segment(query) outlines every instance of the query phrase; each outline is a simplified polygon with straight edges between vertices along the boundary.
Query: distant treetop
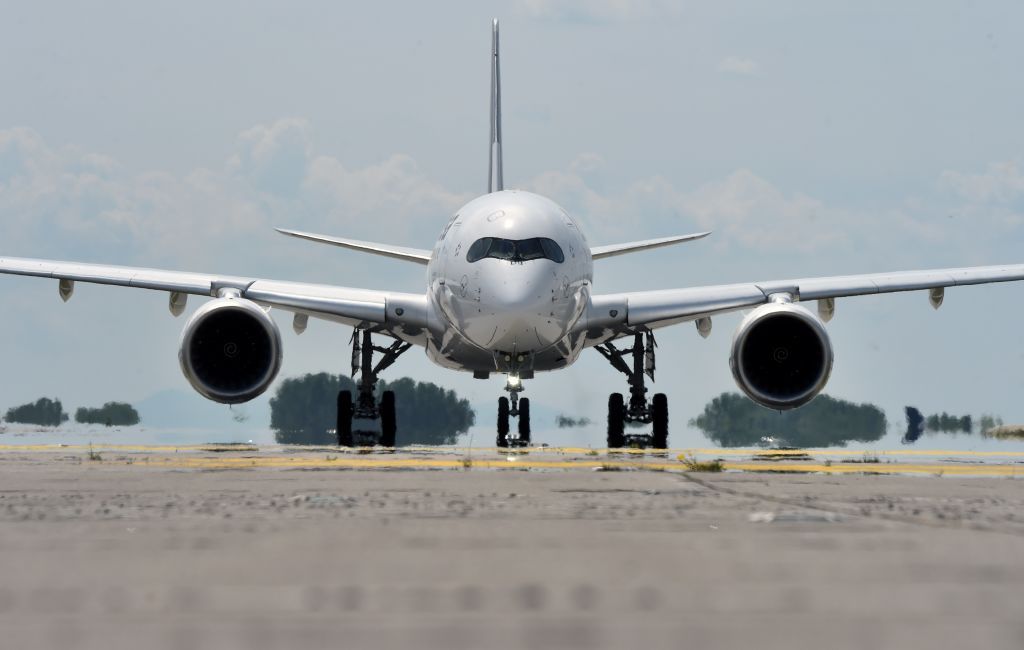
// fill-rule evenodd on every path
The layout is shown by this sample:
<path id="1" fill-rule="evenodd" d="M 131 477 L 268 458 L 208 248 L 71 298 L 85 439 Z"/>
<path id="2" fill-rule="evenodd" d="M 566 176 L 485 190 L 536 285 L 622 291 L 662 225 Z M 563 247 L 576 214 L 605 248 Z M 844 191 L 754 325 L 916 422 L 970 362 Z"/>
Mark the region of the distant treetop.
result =
<path id="1" fill-rule="evenodd" d="M 60 399 L 41 398 L 35 402 L 9 408 L 4 416 L 4 420 L 9 423 L 15 423 L 32 424 L 42 426 L 59 426 L 70 418 L 64 411 Z"/>

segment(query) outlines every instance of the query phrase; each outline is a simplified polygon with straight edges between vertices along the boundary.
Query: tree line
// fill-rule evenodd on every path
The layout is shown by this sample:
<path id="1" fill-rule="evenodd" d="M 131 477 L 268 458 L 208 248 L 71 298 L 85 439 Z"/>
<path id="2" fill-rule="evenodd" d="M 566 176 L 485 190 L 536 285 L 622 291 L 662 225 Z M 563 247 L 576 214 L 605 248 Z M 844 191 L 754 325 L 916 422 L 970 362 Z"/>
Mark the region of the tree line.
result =
<path id="1" fill-rule="evenodd" d="M 873 404 L 856 404 L 821 394 L 808 404 L 798 409 L 780 412 L 762 407 L 740 394 L 727 392 L 715 397 L 690 424 L 702 430 L 713 442 L 723 447 L 736 447 L 758 445 L 771 441 L 780 446 L 807 447 L 820 447 L 844 445 L 849 442 L 872 442 L 881 439 L 886 431 L 887 423 L 884 411 Z"/>
<path id="2" fill-rule="evenodd" d="M 337 443 L 335 436 L 327 430 L 335 429 L 337 396 L 339 390 L 348 390 L 357 395 L 356 383 L 349 376 L 318 373 L 282 380 L 270 402 L 271 412 L 271 427 L 274 431 L 276 441 L 281 444 L 307 444 L 328 445 Z M 454 444 L 459 434 L 466 432 L 475 423 L 475 415 L 467 399 L 459 398 L 456 393 L 429 382 L 418 382 L 409 378 L 402 378 L 391 382 L 379 381 L 378 396 L 387 389 L 395 392 L 397 430 L 396 439 L 397 445 L 420 444 L 440 445 Z"/>
<path id="3" fill-rule="evenodd" d="M 907 430 L 903 439 L 904 444 L 910 444 L 914 442 L 926 433 L 972 433 L 975 429 L 975 419 L 970 415 L 956 416 L 943 412 L 939 414 L 923 415 L 916 407 L 906 406 L 905 411 Z M 977 419 L 978 432 L 983 434 L 997 427 L 1002 426 L 1003 422 L 1001 418 L 988 414 L 984 414 Z"/>
<path id="4" fill-rule="evenodd" d="M 70 419 L 60 400 L 45 397 L 29 403 L 9 408 L 3 418 L 5 422 L 57 427 Z M 130 426 L 140 423 L 139 413 L 129 404 L 120 402 L 108 402 L 101 407 L 97 408 L 80 407 L 75 412 L 75 422 L 86 424 L 101 424 L 107 426 Z"/>

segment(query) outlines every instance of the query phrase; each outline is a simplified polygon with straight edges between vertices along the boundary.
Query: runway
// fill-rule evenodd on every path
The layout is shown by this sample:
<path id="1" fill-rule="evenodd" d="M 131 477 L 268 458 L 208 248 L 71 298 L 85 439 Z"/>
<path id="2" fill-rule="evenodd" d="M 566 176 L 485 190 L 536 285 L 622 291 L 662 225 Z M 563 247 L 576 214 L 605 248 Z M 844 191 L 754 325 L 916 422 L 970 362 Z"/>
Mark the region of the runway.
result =
<path id="1" fill-rule="evenodd" d="M 999 451 L 907 450 L 888 451 L 817 449 L 798 450 L 693 448 L 658 451 L 539 447 L 517 450 L 476 447 L 425 447 L 342 449 L 331 447 L 258 446 L 245 444 L 167 445 L 98 445 L 0 445 L 0 454 L 26 453 L 94 453 L 99 455 L 98 463 L 135 463 L 172 468 L 185 468 L 214 470 L 254 468 L 280 469 L 433 470 L 603 470 L 687 471 L 687 460 L 721 459 L 724 471 L 826 474 L 893 474 L 942 476 L 1011 477 L 1024 476 L 1024 452 Z"/>
<path id="2" fill-rule="evenodd" d="M 478 449 L 377 451 L 210 445 L 163 448 L 95 445 L 91 447 L 0 447 L 0 633 L 11 648 L 519 648 L 791 648 L 1021 647 L 1023 635 L 1024 480 L 980 474 L 986 466 L 1010 468 L 1015 457 L 973 458 L 972 475 L 879 473 L 877 467 L 960 467 L 915 455 L 827 466 L 822 459 L 756 460 L 744 449 L 728 456 L 726 466 L 757 465 L 757 472 L 685 472 L 680 449 L 661 455 L 544 449 L 514 456 Z M 786 466 L 805 464 L 829 469 L 789 474 Z"/>

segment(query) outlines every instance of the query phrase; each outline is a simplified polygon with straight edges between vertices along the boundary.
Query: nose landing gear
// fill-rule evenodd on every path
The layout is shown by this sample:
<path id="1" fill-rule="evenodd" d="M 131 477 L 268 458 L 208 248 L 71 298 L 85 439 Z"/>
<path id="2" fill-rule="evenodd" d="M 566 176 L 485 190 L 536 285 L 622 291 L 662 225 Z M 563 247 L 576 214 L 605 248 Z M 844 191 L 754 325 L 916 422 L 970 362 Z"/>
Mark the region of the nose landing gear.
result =
<path id="1" fill-rule="evenodd" d="M 656 393 L 649 404 L 646 395 L 645 376 L 654 381 L 656 343 L 652 332 L 648 331 L 635 333 L 633 346 L 619 351 L 610 341 L 595 348 L 618 370 L 627 376 L 631 397 L 627 406 L 622 393 L 614 393 L 609 396 L 608 409 L 607 444 L 609 448 L 620 448 L 630 446 L 666 449 L 668 445 L 668 407 L 666 394 Z M 626 425 L 631 423 L 651 424 L 651 434 L 626 434 Z M 627 355 L 632 356 L 632 366 L 622 358 Z"/>
<path id="2" fill-rule="evenodd" d="M 411 347 L 410 343 L 397 340 L 387 347 L 373 346 L 370 330 L 355 329 L 352 338 L 352 378 L 359 376 L 355 403 L 351 392 L 346 390 L 339 391 L 337 402 L 337 441 L 339 446 L 372 446 L 376 444 L 385 447 L 395 447 L 397 426 L 395 411 L 395 396 L 393 391 L 384 391 L 378 403 L 375 392 L 380 373 Z M 380 353 L 382 357 L 374 366 L 373 361 L 374 352 Z"/>
<path id="3" fill-rule="evenodd" d="M 514 374 L 509 374 L 505 389 L 511 395 L 507 397 L 501 397 L 498 401 L 497 436 L 496 444 L 498 448 L 525 447 L 529 445 L 531 436 L 530 423 L 530 398 L 519 398 L 519 393 L 524 390 L 521 377 Z M 510 432 L 510 417 L 517 417 L 517 430 L 515 434 Z"/>

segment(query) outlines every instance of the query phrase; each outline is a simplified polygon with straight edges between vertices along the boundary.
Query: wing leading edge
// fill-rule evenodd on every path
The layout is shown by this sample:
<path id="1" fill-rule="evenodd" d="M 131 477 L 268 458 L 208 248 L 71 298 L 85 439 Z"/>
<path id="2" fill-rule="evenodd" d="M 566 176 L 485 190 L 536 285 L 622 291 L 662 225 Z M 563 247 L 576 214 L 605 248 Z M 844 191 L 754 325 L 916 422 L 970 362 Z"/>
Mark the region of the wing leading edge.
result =
<path id="1" fill-rule="evenodd" d="M 591 249 L 591 255 L 594 260 L 672 245 L 685 242 L 701 239 L 711 234 L 710 232 L 698 233 L 623 243 L 593 247 Z"/>
<path id="2" fill-rule="evenodd" d="M 431 258 L 431 251 L 423 249 L 411 248 L 338 237 L 310 233 L 285 229 L 276 228 L 277 232 L 285 235 L 370 253 L 392 258 L 424 264 L 428 263 Z"/>
<path id="3" fill-rule="evenodd" d="M 359 327 L 379 327 L 387 331 L 402 329 L 406 330 L 425 327 L 427 304 L 425 295 L 367 290 L 335 286 L 143 268 L 17 258 L 0 258 L 0 274 L 20 275 L 164 291 L 173 293 L 216 297 L 224 290 L 235 290 L 243 297 L 264 305 Z"/>
<path id="4" fill-rule="evenodd" d="M 788 293 L 797 301 L 820 300 L 874 294 L 901 292 L 1024 280 L 1024 265 L 1003 265 L 812 278 L 613 294 L 593 296 L 591 310 L 599 321 L 606 321 L 607 317 L 601 313 L 607 305 L 621 305 L 626 309 L 620 324 L 625 328 L 645 327 L 654 329 L 719 313 L 754 307 L 767 303 L 773 294 Z"/>

